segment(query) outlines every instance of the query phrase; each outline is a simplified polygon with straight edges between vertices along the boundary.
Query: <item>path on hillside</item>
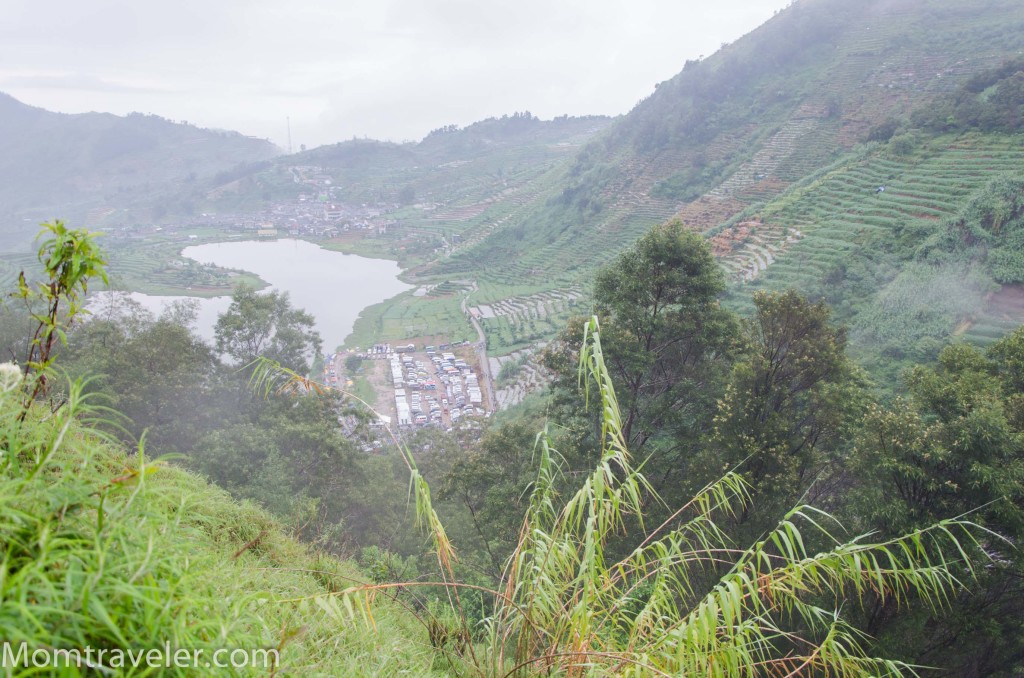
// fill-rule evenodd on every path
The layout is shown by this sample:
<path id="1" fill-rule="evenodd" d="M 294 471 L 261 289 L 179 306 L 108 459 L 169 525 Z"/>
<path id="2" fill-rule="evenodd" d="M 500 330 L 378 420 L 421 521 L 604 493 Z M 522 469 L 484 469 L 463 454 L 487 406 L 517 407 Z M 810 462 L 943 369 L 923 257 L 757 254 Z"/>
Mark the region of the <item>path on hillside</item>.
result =
<path id="1" fill-rule="evenodd" d="M 487 408 L 490 413 L 496 411 L 495 385 L 491 373 L 490 366 L 486 351 L 486 336 L 482 327 L 474 315 L 469 313 L 467 309 L 467 301 L 470 294 L 477 289 L 475 281 L 457 281 L 471 284 L 471 288 L 463 297 L 461 303 L 461 310 L 470 320 L 478 335 L 478 341 L 475 347 L 482 377 L 487 387 L 485 391 L 487 395 Z"/>

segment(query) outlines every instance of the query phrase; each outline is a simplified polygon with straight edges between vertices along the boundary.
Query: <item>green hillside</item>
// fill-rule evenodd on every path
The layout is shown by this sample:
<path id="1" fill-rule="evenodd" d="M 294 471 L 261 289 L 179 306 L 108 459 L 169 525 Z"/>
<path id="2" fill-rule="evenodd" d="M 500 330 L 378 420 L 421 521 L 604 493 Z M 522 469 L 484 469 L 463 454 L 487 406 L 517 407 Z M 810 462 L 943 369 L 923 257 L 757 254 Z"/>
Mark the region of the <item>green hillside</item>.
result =
<path id="1" fill-rule="evenodd" d="M 544 200 L 536 201 L 519 221 L 512 221 L 465 254 L 459 263 L 497 280 L 524 275 L 573 277 L 609 256 L 658 221 L 677 215 L 694 228 L 706 230 L 775 195 L 868 137 L 874 127 L 952 93 L 969 77 L 1017 55 L 1024 46 L 1024 6 L 1004 0 L 968 4 L 948 1 L 884 0 L 850 3 L 833 0 L 803 0 L 786 9 L 762 27 L 701 62 L 692 62 L 577 155 Z"/>
<path id="2" fill-rule="evenodd" d="M 967 4 L 949 1 L 881 0 L 858 3 L 808 0 L 795 3 L 758 29 L 706 59 L 687 63 L 684 69 L 567 161 L 550 169 L 533 199 L 516 207 L 493 205 L 491 211 L 503 217 L 467 234 L 464 245 L 419 271 L 425 280 L 475 279 L 479 289 L 470 296 L 470 306 L 507 309 L 485 323 L 491 354 L 502 355 L 534 345 L 569 313 L 515 312 L 549 295 L 564 296 L 585 292 L 591 272 L 655 224 L 674 217 L 715 238 L 716 250 L 736 285 L 733 302 L 748 308 L 752 289 L 794 286 L 841 303 L 836 294 L 828 295 L 828 263 L 855 258 L 868 233 L 880 238 L 907 219 L 939 219 L 956 213 L 961 203 L 993 178 L 1021 166 L 1020 141 L 1004 125 L 986 128 L 945 121 L 979 115 L 970 105 L 989 98 L 993 82 L 983 80 L 1006 63 L 1024 51 L 1024 5 L 1003 0 Z M 1017 313 L 993 306 L 990 313 L 951 313 L 944 336 L 993 337 L 1021 320 Z M 889 257 L 891 269 L 857 291 L 861 302 L 878 292 L 906 262 Z M 1008 86 L 1001 97 L 1009 103 L 995 117 L 1012 110 L 1017 90 Z M 978 303 L 989 303 L 988 291 L 979 291 Z M 854 337 L 867 343 L 866 332 Z"/>
<path id="3" fill-rule="evenodd" d="M 424 627 L 411 615 L 382 596 L 366 611 L 374 623 L 342 623 L 334 595 L 366 579 L 356 568 L 298 543 L 267 512 L 249 503 L 238 503 L 203 479 L 110 442 L 87 423 L 101 413 L 80 400 L 81 390 L 72 386 L 69 402 L 54 416 L 43 406 L 34 409 L 24 424 L 18 422 L 20 389 L 0 393 L 0 544 L 4 544 L 4 575 L 0 580 L 0 636 L 16 649 L 23 641 L 30 648 L 105 649 L 108 658 L 91 665 L 97 675 L 120 667 L 110 651 L 165 649 L 203 652 L 196 669 L 190 663 L 164 672 L 175 675 L 203 673 L 219 648 L 250 651 L 249 657 L 225 655 L 218 662 L 235 661 L 246 668 L 221 668 L 217 674 L 275 675 L 275 664 L 264 664 L 263 650 L 278 652 L 277 674 L 337 676 L 430 675 L 433 654 Z M 71 670 L 60 675 L 79 675 L 91 672 Z"/>
<path id="4" fill-rule="evenodd" d="M 0 339 L 23 368 L 0 363 L 0 639 L 37 647 L 256 649 L 279 654 L 277 667 L 236 667 L 236 674 L 354 676 L 913 675 L 927 665 L 952 675 L 1020 675 L 1024 661 L 1024 402 L 1024 4 L 1017 0 L 796 0 L 765 25 L 662 83 L 627 116 L 539 119 L 526 112 L 435 131 L 416 144 L 353 140 L 272 159 L 251 142 L 145 116 L 55 116 L 0 99 L 0 113 L 22 130 L 51 131 L 35 158 L 19 146 L 26 192 L 5 186 L 20 221 L 63 193 L 88 226 L 121 226 L 105 237 L 44 223 L 43 284 L 13 296 L 48 314 L 27 316 L 20 302 L 1 305 Z M 195 312 L 176 304 L 157 317 L 130 304 L 84 319 L 75 299 L 108 278 L 134 289 L 221 294 L 247 276 L 175 259 L 187 243 L 274 236 L 299 234 L 329 248 L 398 260 L 414 289 L 364 310 L 345 346 L 332 356 L 286 296 L 237 295 L 212 345 L 194 332 Z M 35 265 L 23 252 L 0 259 L 0 287 Z M 461 384 L 486 387 L 488 409 L 466 406 Z M 44 191 L 37 180 L 66 145 L 66 164 Z M 321 286 L 322 314 L 351 286 Z M 401 365 L 369 347 L 381 340 L 400 345 Z M 57 131 L 64 124 L 83 125 L 70 141 Z M 13 160 L 2 158 L 0 177 L 18 173 Z"/>
<path id="5" fill-rule="evenodd" d="M 737 284 L 759 276 L 770 260 L 779 271 L 796 270 L 783 284 L 810 284 L 815 278 L 804 253 L 828 233 L 838 248 L 827 256 L 838 257 L 864 231 L 907 216 L 951 214 L 972 191 L 1018 162 L 1016 141 L 983 131 L 961 141 L 919 113 L 959 104 L 962 85 L 1016 57 L 1024 47 L 1024 6 L 1008 0 L 966 4 L 947 0 L 874 0 L 855 4 L 829 0 L 802 0 L 783 11 L 760 28 L 704 60 L 692 62 L 629 113 L 589 139 L 581 135 L 572 154 L 539 160 L 534 147 L 504 185 L 493 183 L 498 171 L 471 153 L 472 143 L 447 145 L 445 179 L 435 188 L 416 170 L 417 156 L 393 146 L 363 142 L 310 152 L 348 167 L 336 175 L 362 197 L 398 194 L 402 167 L 420 194 L 444 205 L 428 213 L 405 211 L 376 252 L 402 259 L 416 280 L 429 284 L 475 283 L 468 307 L 481 309 L 493 354 L 510 354 L 552 334 L 568 315 L 544 300 L 581 295 L 592 271 L 657 223 L 673 217 L 712 235 L 758 216 L 776 198 L 799 201 L 791 187 L 804 186 L 830 165 L 866 164 L 859 174 L 842 173 L 856 184 L 848 200 L 863 194 L 873 213 L 821 194 L 790 208 L 807 214 L 794 214 L 725 232 L 715 242 Z M 934 151 L 898 157 L 862 146 L 915 126 L 921 128 L 915 139 Z M 419 310 L 432 317 L 431 328 L 448 322 L 461 333 L 469 331 L 455 305 L 448 311 Z M 376 322 L 377 337 L 400 338 L 412 331 Z M 816 230 L 825 210 L 830 228 L 802 242 L 803 230 Z M 439 132 L 419 145 L 422 149 L 451 137 Z M 939 199 L 909 210 L 918 194 Z M 436 301 L 409 299 L 399 302 L 409 309 Z M 873 190 L 900 177 L 889 192 L 875 194 Z"/>
<path id="6" fill-rule="evenodd" d="M 1012 0 L 964 3 L 951 0 L 799 0 L 754 31 L 707 58 L 688 63 L 625 116 L 539 119 L 524 112 L 462 127 L 441 127 L 416 144 L 354 140 L 310 150 L 263 164 L 240 165 L 117 215 L 123 221 L 161 214 L 180 219 L 198 210 L 272 220 L 276 201 L 336 201 L 378 211 L 387 231 L 371 236 L 346 232 L 325 242 L 325 246 L 400 261 L 407 280 L 423 287 L 365 312 L 349 344 L 434 336 L 466 340 L 476 336 L 465 313 L 479 316 L 492 357 L 518 359 L 554 335 L 588 293 L 590 274 L 654 225 L 674 217 L 714 238 L 715 249 L 735 285 L 734 303 L 746 307 L 751 289 L 793 286 L 828 297 L 851 323 L 859 311 L 825 288 L 837 279 L 834 264 L 856 258 L 870 239 L 874 249 L 908 220 L 943 220 L 990 180 L 1020 165 L 1017 114 L 1021 90 L 1012 61 L 1024 51 L 1024 5 Z M 1011 292 L 978 288 L 979 302 L 991 311 L 948 314 L 951 333 L 985 342 L 1015 324 Z M 132 243 L 114 260 L 150 289 L 180 289 L 184 275 L 165 266 L 174 255 L 174 243 Z M 858 290 L 861 302 L 882 290 L 907 262 L 904 252 L 883 259 L 891 269 L 874 271 Z M 300 180 L 316 176 L 316 188 Z M 206 238 L 223 232 L 212 225 Z"/>
<path id="7" fill-rule="evenodd" d="M 869 235 L 881 240 L 908 219 L 943 219 L 989 180 L 1019 165 L 1019 145 L 1006 118 L 1020 92 L 1009 85 L 999 91 L 1004 108 L 990 108 L 985 129 L 977 127 L 997 79 L 1014 77 L 998 69 L 1024 51 L 1024 6 L 1012 0 L 987 0 L 968 4 L 946 0 L 870 0 L 856 4 L 831 0 L 800 0 L 757 29 L 705 59 L 692 61 L 622 118 L 562 118 L 543 122 L 526 113 L 437 130 L 415 145 L 353 140 L 282 158 L 271 166 L 230 173 L 189 190 L 187 201 L 222 213 L 253 211 L 306 190 L 289 168 L 304 165 L 333 183 L 331 195 L 350 204 L 379 205 L 390 223 L 385 234 L 369 238 L 346 234 L 327 246 L 401 261 L 408 279 L 430 291 L 424 297 L 407 294 L 365 312 L 350 343 L 432 336 L 471 339 L 475 334 L 462 308 L 479 315 L 492 357 L 519 360 L 557 332 L 586 296 L 591 273 L 656 224 L 674 217 L 714 238 L 716 250 L 735 285 L 734 302 L 745 307 L 751 289 L 792 286 L 822 294 L 833 263 L 855 256 Z M 973 338 L 993 337 L 1016 322 L 1018 315 L 993 308 L 992 313 L 951 314 L 949 331 Z M 878 272 L 859 292 L 861 301 L 887 285 L 906 262 L 893 255 L 888 273 Z M 832 293 L 844 318 L 852 321 L 857 312 Z M 979 291 L 983 304 L 992 291 Z"/>
<path id="8" fill-rule="evenodd" d="M 50 112 L 21 103 L 0 92 L 0 174 L 0 247 L 10 249 L 32 238 L 38 221 L 57 215 L 98 226 L 114 211 L 134 206 L 146 217 L 152 218 L 154 205 L 163 210 L 188 208 L 179 201 L 166 198 L 182 193 L 187 187 L 242 165 L 266 161 L 279 152 L 269 141 L 249 138 L 235 132 L 209 130 L 151 115 L 136 113 L 124 117 L 98 113 L 69 115 Z"/>

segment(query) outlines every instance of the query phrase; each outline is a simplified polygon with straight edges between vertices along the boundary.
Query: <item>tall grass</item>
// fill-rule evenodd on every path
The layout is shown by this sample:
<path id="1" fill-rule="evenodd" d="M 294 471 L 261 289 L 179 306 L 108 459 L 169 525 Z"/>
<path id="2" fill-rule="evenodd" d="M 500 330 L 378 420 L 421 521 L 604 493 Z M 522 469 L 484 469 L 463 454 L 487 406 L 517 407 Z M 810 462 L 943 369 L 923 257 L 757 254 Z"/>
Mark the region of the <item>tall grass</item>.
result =
<path id="1" fill-rule="evenodd" d="M 380 596 L 371 609 L 377 629 L 354 625 L 338 629 L 333 616 L 314 603 L 316 598 L 365 581 L 356 569 L 300 546 L 263 510 L 234 501 L 199 478 L 146 456 L 144 443 L 131 455 L 87 425 L 90 419 L 104 412 L 84 396 L 80 383 L 68 386 L 66 404 L 55 412 L 43 405 L 32 406 L 22 423 L 22 383 L 4 379 L 0 409 L 0 640 L 35 649 L 138 649 L 161 648 L 204 650 L 208 659 L 217 648 L 277 650 L 281 660 L 277 666 L 220 670 L 224 674 L 363 676 L 396 674 L 429 675 L 433 655 L 426 630 L 411 616 Z M 197 674 L 192 668 L 130 669 L 107 661 L 71 667 L 65 674 L 115 675 L 139 673 Z M 7 666 L 0 672 L 20 676 L 32 669 Z"/>

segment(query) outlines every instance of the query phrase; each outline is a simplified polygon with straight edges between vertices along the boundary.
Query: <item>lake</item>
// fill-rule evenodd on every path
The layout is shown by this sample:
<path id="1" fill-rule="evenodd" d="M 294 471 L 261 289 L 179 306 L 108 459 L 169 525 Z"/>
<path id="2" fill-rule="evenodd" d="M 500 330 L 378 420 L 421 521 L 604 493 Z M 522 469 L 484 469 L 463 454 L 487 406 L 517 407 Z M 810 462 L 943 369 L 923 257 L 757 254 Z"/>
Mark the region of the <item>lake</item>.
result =
<path id="1" fill-rule="evenodd" d="M 395 261 L 368 258 L 323 249 L 316 245 L 302 240 L 283 239 L 272 241 L 248 241 L 213 243 L 187 247 L 182 252 L 182 256 L 204 263 L 226 268 L 241 269 L 257 274 L 274 289 L 287 292 L 293 306 L 304 309 L 316 318 L 316 326 L 323 340 L 325 350 L 329 352 L 349 335 L 360 312 L 367 307 L 413 288 L 397 279 L 401 270 Z M 229 307 L 230 296 L 201 299 L 186 297 L 153 296 L 133 292 L 130 297 L 157 314 L 168 304 L 177 299 L 191 299 L 199 303 L 197 330 L 205 339 L 212 339 L 217 316 Z"/>

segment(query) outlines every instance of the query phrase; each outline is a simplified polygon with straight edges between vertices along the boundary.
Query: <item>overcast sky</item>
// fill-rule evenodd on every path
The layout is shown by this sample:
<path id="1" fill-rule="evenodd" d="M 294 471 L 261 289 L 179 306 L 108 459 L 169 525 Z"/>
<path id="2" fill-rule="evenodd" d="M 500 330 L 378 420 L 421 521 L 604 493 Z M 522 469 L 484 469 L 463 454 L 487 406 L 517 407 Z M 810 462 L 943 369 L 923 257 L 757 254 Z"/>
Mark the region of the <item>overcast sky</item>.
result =
<path id="1" fill-rule="evenodd" d="M 713 53 L 722 42 L 735 40 L 772 16 L 786 0 L 327 0 L 0 0 L 0 89 L 29 104 L 64 112 L 104 111 L 121 114 L 137 111 L 267 138 L 284 147 L 287 143 L 286 118 L 290 117 L 293 147 L 331 143 L 358 136 L 400 141 L 421 138 L 432 129 L 525 110 L 546 119 L 563 114 L 622 114 L 681 69 L 686 60 Z"/>

